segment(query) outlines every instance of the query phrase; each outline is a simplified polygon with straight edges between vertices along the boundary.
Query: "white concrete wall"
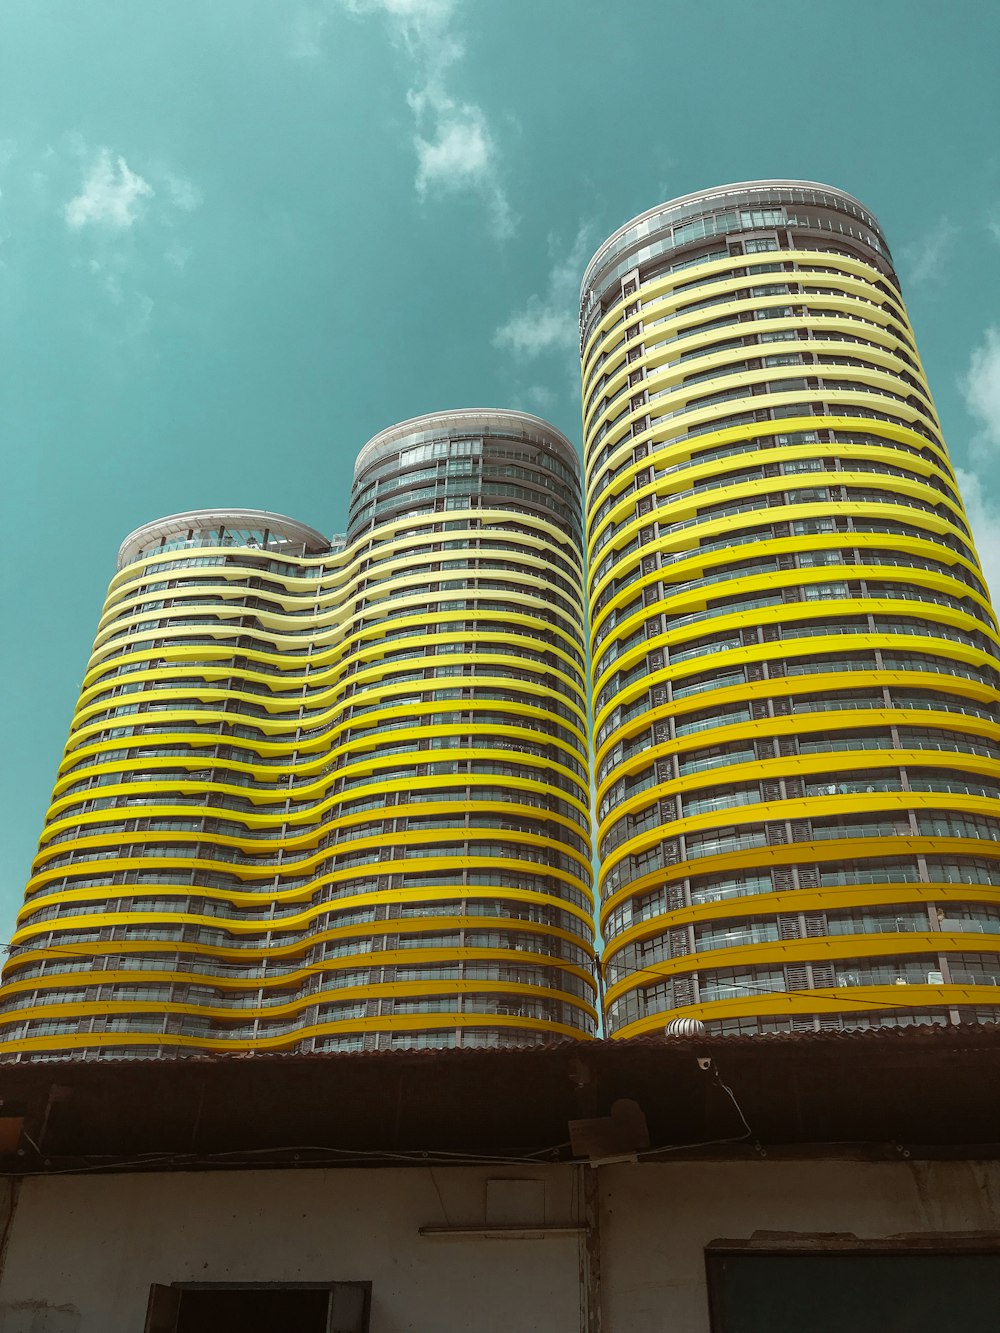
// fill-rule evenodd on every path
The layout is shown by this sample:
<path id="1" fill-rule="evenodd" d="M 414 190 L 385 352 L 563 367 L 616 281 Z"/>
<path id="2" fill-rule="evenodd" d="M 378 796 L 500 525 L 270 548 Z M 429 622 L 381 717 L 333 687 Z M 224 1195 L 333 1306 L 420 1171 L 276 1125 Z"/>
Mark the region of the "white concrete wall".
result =
<path id="1" fill-rule="evenodd" d="M 573 1169 L 506 1170 L 501 1168 L 404 1169 L 247 1171 L 104 1176 L 68 1175 L 26 1179 L 13 1221 L 0 1286 L 1 1333 L 142 1333 L 150 1283 L 197 1282 L 368 1280 L 373 1283 L 372 1333 L 444 1333 L 473 1330 L 494 1333 L 579 1333 L 578 1238 L 534 1240 L 446 1240 L 421 1238 L 417 1227 L 484 1223 L 486 1179 L 504 1176 L 545 1178 L 547 1220 L 571 1222 Z"/>
<path id="2" fill-rule="evenodd" d="M 580 1215 L 580 1168 L 426 1168 L 248 1171 L 106 1176 L 55 1176 L 25 1180 L 11 1226 L 0 1287 L 0 1333 L 141 1333 L 151 1282 L 370 1280 L 373 1284 L 372 1333 L 575 1333 L 582 1329 L 578 1242 L 575 1237 L 539 1240 L 429 1239 L 418 1236 L 417 1227 L 484 1223 L 486 1179 L 507 1176 L 544 1180 L 546 1221 L 572 1224 Z M 756 1232 L 846 1232 L 874 1240 L 904 1233 L 997 1232 L 1000 1163 L 739 1163 L 675 1163 L 601 1168 L 598 1179 L 601 1199 L 604 1333 L 708 1333 L 704 1249 L 712 1240 L 749 1238 Z"/>
<path id="3" fill-rule="evenodd" d="M 749 1239 L 755 1232 L 854 1233 L 858 1238 L 881 1239 L 912 1233 L 1000 1232 L 1000 1163 L 941 1163 L 775 1162 L 765 1160 L 745 1163 L 684 1163 L 607 1167 L 601 1171 L 602 1250 L 605 1333 L 635 1333 L 662 1329 L 674 1333 L 708 1333 L 709 1323 L 704 1250 L 713 1240 Z"/>

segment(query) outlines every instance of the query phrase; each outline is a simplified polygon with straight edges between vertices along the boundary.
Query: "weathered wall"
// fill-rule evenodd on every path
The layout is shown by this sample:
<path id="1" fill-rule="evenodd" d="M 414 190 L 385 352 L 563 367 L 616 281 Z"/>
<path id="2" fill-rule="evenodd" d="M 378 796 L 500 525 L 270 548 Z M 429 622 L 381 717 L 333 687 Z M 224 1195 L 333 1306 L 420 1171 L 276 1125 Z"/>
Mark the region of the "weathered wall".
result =
<path id="1" fill-rule="evenodd" d="M 68 1175 L 26 1180 L 14 1219 L 0 1290 L 1 1333 L 141 1333 L 151 1282 L 370 1280 L 373 1284 L 372 1332 L 480 1330 L 484 1333 L 578 1333 L 578 1243 L 575 1236 L 532 1241 L 437 1240 L 419 1237 L 417 1227 L 484 1223 L 485 1180 L 504 1175 L 546 1177 L 545 1211 L 549 1222 L 571 1222 L 573 1169 L 505 1172 L 503 1167 L 450 1169 L 292 1170 L 101 1176 Z"/>
<path id="2" fill-rule="evenodd" d="M 416 1234 L 419 1226 L 484 1224 L 486 1179 L 504 1176 L 545 1180 L 545 1221 L 571 1224 L 582 1214 L 581 1168 L 461 1168 L 422 1169 L 248 1171 L 108 1176 L 56 1176 L 25 1180 L 11 1226 L 0 1290 L 0 1333 L 141 1333 L 150 1282 L 368 1280 L 373 1283 L 372 1333 L 578 1333 L 582 1326 L 578 1242 L 574 1236 L 541 1240 L 427 1239 Z M 760 1162 L 605 1166 L 600 1171 L 604 1333 L 708 1333 L 704 1246 L 718 1238 L 748 1238 L 755 1232 L 837 1232 L 878 1239 L 903 1233 L 998 1232 L 1000 1164 L 956 1163 Z"/>
<path id="3" fill-rule="evenodd" d="M 1000 1163 L 941 1163 L 777 1162 L 765 1161 L 740 1163 L 683 1163 L 609 1167 L 601 1170 L 602 1248 L 605 1333 L 663 1329 L 675 1333 L 709 1333 L 708 1306 L 704 1252 L 707 1245 L 718 1239 L 749 1239 L 755 1232 L 854 1233 L 858 1238 L 882 1239 L 905 1233 L 1000 1232 Z"/>

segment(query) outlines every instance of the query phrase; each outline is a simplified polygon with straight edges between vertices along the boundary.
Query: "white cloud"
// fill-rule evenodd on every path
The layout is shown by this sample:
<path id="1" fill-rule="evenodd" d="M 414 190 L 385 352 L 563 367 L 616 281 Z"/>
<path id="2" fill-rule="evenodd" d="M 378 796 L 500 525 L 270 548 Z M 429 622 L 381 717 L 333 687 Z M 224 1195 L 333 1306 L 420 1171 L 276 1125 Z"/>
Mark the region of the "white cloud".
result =
<path id="1" fill-rule="evenodd" d="M 985 331 L 983 342 L 973 350 L 968 368 L 961 382 L 962 391 L 967 409 L 977 423 L 978 431 L 971 441 L 970 449 L 973 459 L 995 461 L 996 451 L 1000 450 L 1000 328 L 992 327 Z"/>
<path id="2" fill-rule="evenodd" d="M 192 248 L 174 244 L 167 248 L 163 256 L 164 260 L 178 272 L 184 272 L 192 253 Z"/>
<path id="3" fill-rule="evenodd" d="M 80 192 L 65 207 L 64 214 L 67 224 L 74 230 L 90 225 L 121 231 L 129 229 L 141 214 L 145 201 L 154 195 L 153 187 L 139 175 L 131 171 L 123 156 L 113 156 L 108 148 L 101 148 L 98 152 L 85 176 Z"/>
<path id="4" fill-rule="evenodd" d="M 362 15 L 373 13 L 382 13 L 401 26 L 405 40 L 426 40 L 431 30 L 438 30 L 444 27 L 455 13 L 460 0 L 343 0 L 345 8 L 350 12 Z"/>
<path id="5" fill-rule="evenodd" d="M 300 60 L 317 60 L 325 54 L 323 39 L 329 22 L 328 14 L 321 9 L 307 9 L 299 12 L 294 19 L 288 51 L 289 58 Z"/>
<path id="6" fill-rule="evenodd" d="M 915 241 L 902 247 L 901 257 L 906 267 L 906 275 L 910 283 L 924 285 L 941 279 L 953 255 L 959 230 L 947 217 L 942 217 L 937 223 Z"/>
<path id="7" fill-rule="evenodd" d="M 515 220 L 505 195 L 496 180 L 495 165 L 495 150 L 483 113 L 474 105 L 456 103 L 446 97 L 432 101 L 426 94 L 410 95 L 410 105 L 419 104 L 418 123 L 430 121 L 431 139 L 417 134 L 414 141 L 418 159 L 416 182 L 418 195 L 423 199 L 438 192 L 451 193 L 469 189 L 479 192 L 489 207 L 492 229 L 502 239 L 515 231 Z M 433 106 L 429 117 L 424 109 Z"/>
<path id="8" fill-rule="evenodd" d="M 496 347 L 508 350 L 520 359 L 531 359 L 550 352 L 567 353 L 578 348 L 579 291 L 583 268 L 589 250 L 590 229 L 582 225 L 569 252 L 552 265 L 544 294 L 535 294 L 495 332 L 493 342 Z"/>
<path id="9" fill-rule="evenodd" d="M 464 45 L 451 26 L 464 0 L 340 0 L 347 12 L 361 16 L 377 14 L 387 23 L 393 40 L 405 50 L 413 68 L 416 82 L 406 96 L 414 117 L 413 145 L 417 156 L 416 190 L 422 200 L 464 192 L 477 193 L 487 205 L 492 232 L 503 239 L 515 231 L 517 222 L 501 183 L 498 147 L 481 106 L 455 98 L 449 87 L 451 72 L 464 55 Z"/>
<path id="10" fill-rule="evenodd" d="M 558 395 L 548 385 L 531 385 L 522 391 L 521 396 L 533 411 L 543 415 L 550 412 L 558 402 Z"/>
<path id="11" fill-rule="evenodd" d="M 192 212 L 202 204 L 202 193 L 194 183 L 187 179 L 167 172 L 165 179 L 166 188 L 170 201 L 174 207 L 183 212 Z"/>
<path id="12" fill-rule="evenodd" d="M 1000 448 L 1000 327 L 987 328 L 979 346 L 973 349 L 968 367 L 961 381 L 961 388 L 966 407 L 977 426 L 969 445 L 970 467 L 955 469 L 958 483 L 985 575 L 995 601 L 1000 605 L 1000 504 L 992 494 L 987 480 L 995 474 Z"/>
<path id="13" fill-rule="evenodd" d="M 48 209 L 47 195 L 56 193 L 68 159 L 83 176 L 79 191 L 60 211 L 69 229 L 80 234 L 80 244 L 72 249 L 70 263 L 90 275 L 94 291 L 102 297 L 90 313 L 94 335 L 111 338 L 118 346 L 141 339 L 151 326 L 156 308 L 150 290 L 156 271 L 183 273 L 192 254 L 187 235 L 187 216 L 200 207 L 203 197 L 197 184 L 162 161 L 143 164 L 142 175 L 108 147 L 92 148 L 80 134 L 67 135 L 59 152 L 49 147 L 42 159 L 45 165 L 36 189 L 38 207 Z"/>
<path id="14" fill-rule="evenodd" d="M 995 604 L 1000 606 L 1000 505 L 989 496 L 978 472 L 956 467 L 956 476 L 986 581 Z"/>
<path id="15" fill-rule="evenodd" d="M 435 142 L 417 137 L 418 161 L 417 187 L 422 196 L 437 181 L 448 187 L 456 187 L 467 181 L 478 179 L 489 166 L 490 148 L 481 120 L 473 116 L 466 120 L 452 119 L 438 125 Z"/>

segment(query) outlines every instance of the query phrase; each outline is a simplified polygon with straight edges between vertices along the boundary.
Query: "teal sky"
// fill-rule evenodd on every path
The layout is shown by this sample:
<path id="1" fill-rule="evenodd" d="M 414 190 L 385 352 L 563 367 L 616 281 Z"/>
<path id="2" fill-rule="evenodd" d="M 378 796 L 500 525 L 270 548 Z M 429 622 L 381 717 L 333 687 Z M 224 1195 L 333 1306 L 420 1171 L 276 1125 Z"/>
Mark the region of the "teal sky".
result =
<path id="1" fill-rule="evenodd" d="M 229 503 L 284 511 L 330 533 L 343 528 L 353 457 L 370 434 L 402 418 L 450 406 L 503 406 L 537 411 L 579 442 L 575 313 L 581 268 L 599 241 L 632 215 L 674 195 L 733 180 L 794 176 L 833 183 L 860 197 L 882 221 L 896 258 L 917 337 L 993 585 L 1000 594 L 1000 11 L 994 0 L 688 0 L 30 0 L 2 0 L 0 19 L 0 428 L 4 445 L 2 603 L 5 733 L 0 935 L 10 934 L 120 539 L 137 524 L 177 510 Z"/>

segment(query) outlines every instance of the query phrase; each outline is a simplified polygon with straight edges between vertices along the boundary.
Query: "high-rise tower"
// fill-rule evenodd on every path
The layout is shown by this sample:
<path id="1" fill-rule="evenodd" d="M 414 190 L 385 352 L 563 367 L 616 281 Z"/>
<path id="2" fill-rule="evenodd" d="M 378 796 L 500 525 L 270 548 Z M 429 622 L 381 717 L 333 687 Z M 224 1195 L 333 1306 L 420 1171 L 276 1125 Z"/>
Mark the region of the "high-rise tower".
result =
<path id="1" fill-rule="evenodd" d="M 347 536 L 332 542 L 293 520 L 253 510 L 197 511 L 146 524 L 123 543 L 5 971 L 0 1016 L 0 1056 L 30 1058 L 181 1054 L 186 1052 L 521 1044 L 592 1035 L 595 1028 L 580 493 L 576 452 L 557 430 L 516 411 L 458 411 L 418 418 L 380 433 L 357 458 Z"/>
<path id="2" fill-rule="evenodd" d="M 598 249 L 584 276 L 581 320 L 599 852 L 608 1031 L 619 1037 L 660 1030 L 672 1016 L 697 1016 L 713 1031 L 748 1032 L 1000 1017 L 1000 739 L 996 624 L 885 240 L 875 219 L 853 197 L 809 182 L 764 181 L 727 186 L 668 202 L 627 223 Z"/>

